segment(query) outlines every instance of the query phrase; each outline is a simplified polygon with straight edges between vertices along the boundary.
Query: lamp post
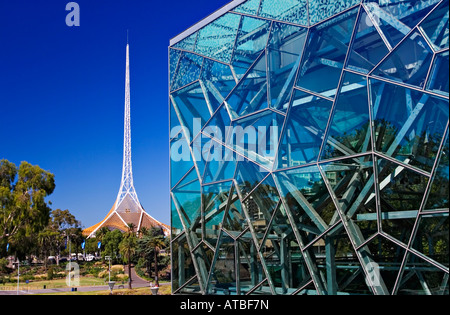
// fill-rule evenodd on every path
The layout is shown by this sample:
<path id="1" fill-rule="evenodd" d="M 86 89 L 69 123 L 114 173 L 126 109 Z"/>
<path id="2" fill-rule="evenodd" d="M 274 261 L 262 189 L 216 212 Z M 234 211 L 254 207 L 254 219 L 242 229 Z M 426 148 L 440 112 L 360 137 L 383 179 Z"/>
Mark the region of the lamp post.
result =
<path id="1" fill-rule="evenodd" d="M 18 257 L 17 259 L 17 263 L 16 261 L 17 267 L 17 293 L 15 294 L 19 295 L 19 290 L 20 274 L 20 261 Z"/>
<path id="2" fill-rule="evenodd" d="M 109 279 L 108 283 L 110 290 L 110 294 L 112 294 L 113 289 L 115 282 L 113 281 L 111 281 L 111 276 L 110 278 L 111 272 L 111 256 L 105 256 L 105 259 L 109 261 Z"/>

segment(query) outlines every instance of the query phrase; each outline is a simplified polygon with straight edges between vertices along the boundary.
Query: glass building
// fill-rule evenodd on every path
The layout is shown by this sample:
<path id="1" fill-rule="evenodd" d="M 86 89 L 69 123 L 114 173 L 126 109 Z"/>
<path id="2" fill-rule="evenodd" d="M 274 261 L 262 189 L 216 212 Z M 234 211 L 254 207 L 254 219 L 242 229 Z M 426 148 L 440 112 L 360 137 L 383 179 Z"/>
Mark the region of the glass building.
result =
<path id="1" fill-rule="evenodd" d="M 172 287 L 173 294 L 448 294 L 449 262 L 449 25 L 449 1 L 443 0 L 234 0 L 171 40 L 169 50 L 170 160 Z"/>

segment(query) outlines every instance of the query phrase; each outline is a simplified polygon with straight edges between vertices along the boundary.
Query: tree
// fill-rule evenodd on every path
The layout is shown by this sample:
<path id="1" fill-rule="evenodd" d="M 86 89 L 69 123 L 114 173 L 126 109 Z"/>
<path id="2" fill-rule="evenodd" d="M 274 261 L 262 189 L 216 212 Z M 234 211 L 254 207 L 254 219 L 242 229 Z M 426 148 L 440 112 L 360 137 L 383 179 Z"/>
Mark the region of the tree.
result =
<path id="1" fill-rule="evenodd" d="M 76 219 L 74 215 L 69 212 L 69 210 L 63 210 L 57 209 L 52 211 L 51 216 L 52 220 L 50 224 L 50 229 L 59 233 L 58 237 L 56 240 L 56 246 L 59 251 L 63 245 L 61 244 L 66 244 L 66 240 L 75 245 L 74 251 L 77 252 L 77 247 L 81 244 L 82 240 L 82 236 L 81 223 Z M 69 245 L 67 242 L 67 248 Z M 78 260 L 78 256 L 76 255 L 76 256 Z"/>
<path id="2" fill-rule="evenodd" d="M 149 257 L 149 254 L 153 254 L 154 262 L 155 284 L 159 287 L 159 279 L 158 256 L 160 251 L 168 246 L 167 242 L 161 229 L 157 228 L 152 228 L 146 232 L 138 242 L 138 252 L 145 257 Z"/>
<path id="3" fill-rule="evenodd" d="M 26 250 L 23 246 L 25 239 L 37 241 L 37 234 L 45 228 L 49 222 L 51 209 L 45 198 L 52 194 L 55 188 L 54 175 L 47 171 L 43 170 L 38 166 L 34 166 L 26 162 L 22 162 L 18 169 L 15 164 L 3 159 L 0 162 L 0 243 L 2 250 L 6 247 L 6 243 L 10 243 L 16 247 L 16 252 L 23 255 Z M 20 249 L 22 253 L 18 252 Z"/>
<path id="4" fill-rule="evenodd" d="M 57 248 L 57 241 L 59 238 L 60 234 L 59 232 L 52 229 L 48 226 L 42 231 L 38 234 L 38 242 L 40 253 L 39 253 L 42 258 L 43 258 L 45 271 L 47 271 L 47 258 L 52 250 L 56 250 Z"/>
<path id="5" fill-rule="evenodd" d="M 95 236 L 97 242 L 100 242 L 100 245 L 104 244 L 104 239 L 107 233 L 111 232 L 110 231 L 106 226 L 104 226 L 102 227 L 96 231 Z M 101 245 L 100 247 L 100 253 L 101 251 Z"/>
<path id="6" fill-rule="evenodd" d="M 132 287 L 131 282 L 132 282 L 131 271 L 131 260 L 136 250 L 136 239 L 137 239 L 135 231 L 135 226 L 133 223 L 129 223 L 131 224 L 128 224 L 128 230 L 125 234 L 123 239 L 119 246 L 120 253 L 124 257 L 124 261 L 128 263 L 129 281 L 129 289 L 133 288 Z"/>
<path id="7" fill-rule="evenodd" d="M 113 261 L 117 261 L 119 250 L 119 246 L 123 239 L 123 235 L 121 231 L 119 230 L 114 230 L 112 231 L 108 231 L 104 236 L 102 239 L 102 243 L 104 247 L 104 251 L 102 253 L 102 257 L 109 256 L 111 257 Z"/>

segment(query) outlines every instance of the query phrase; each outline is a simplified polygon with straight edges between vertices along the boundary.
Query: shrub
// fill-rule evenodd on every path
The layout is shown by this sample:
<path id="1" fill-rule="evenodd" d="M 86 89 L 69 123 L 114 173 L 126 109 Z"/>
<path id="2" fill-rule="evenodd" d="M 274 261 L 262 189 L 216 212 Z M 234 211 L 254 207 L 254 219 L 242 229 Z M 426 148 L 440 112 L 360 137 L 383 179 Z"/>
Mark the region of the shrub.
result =
<path id="1" fill-rule="evenodd" d="M 47 280 L 53 280 L 54 276 L 53 267 L 50 267 L 47 272 Z"/>
<path id="2" fill-rule="evenodd" d="M 8 260 L 5 258 L 1 258 L 0 261 L 0 272 L 7 272 L 7 270 Z"/>
<path id="3" fill-rule="evenodd" d="M 109 273 L 108 270 L 103 270 L 99 272 L 98 271 L 97 277 L 102 278 L 108 277 Z"/>
<path id="4" fill-rule="evenodd" d="M 124 272 L 124 268 L 123 265 L 115 265 L 111 266 L 111 272 L 118 273 L 122 273 Z"/>

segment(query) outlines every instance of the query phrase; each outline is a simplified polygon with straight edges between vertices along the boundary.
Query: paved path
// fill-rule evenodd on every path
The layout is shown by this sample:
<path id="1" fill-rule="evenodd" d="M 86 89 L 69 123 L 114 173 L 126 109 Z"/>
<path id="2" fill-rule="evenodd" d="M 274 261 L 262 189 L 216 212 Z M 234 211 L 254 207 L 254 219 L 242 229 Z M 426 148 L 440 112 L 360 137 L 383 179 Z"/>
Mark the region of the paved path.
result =
<path id="1" fill-rule="evenodd" d="M 41 294 L 63 292 L 71 292 L 72 288 L 67 287 L 65 288 L 51 288 L 47 289 L 23 290 L 19 290 L 19 293 L 15 290 L 11 291 L 0 291 L 0 295 L 26 295 Z M 132 267 L 131 271 L 132 284 L 132 288 L 149 287 L 150 283 L 147 281 L 139 277 L 135 272 L 134 268 Z M 105 290 L 109 290 L 109 285 L 104 285 L 100 286 L 81 286 L 77 287 L 77 291 L 84 292 L 101 291 Z M 116 289 L 128 288 L 128 283 L 122 284 L 117 284 L 113 287 Z M 128 274 L 128 265 L 125 268 L 125 273 Z M 164 285 L 163 283 L 159 285 Z"/>

